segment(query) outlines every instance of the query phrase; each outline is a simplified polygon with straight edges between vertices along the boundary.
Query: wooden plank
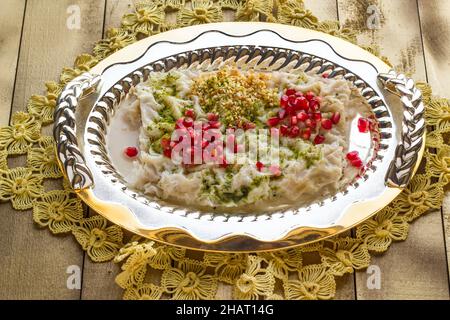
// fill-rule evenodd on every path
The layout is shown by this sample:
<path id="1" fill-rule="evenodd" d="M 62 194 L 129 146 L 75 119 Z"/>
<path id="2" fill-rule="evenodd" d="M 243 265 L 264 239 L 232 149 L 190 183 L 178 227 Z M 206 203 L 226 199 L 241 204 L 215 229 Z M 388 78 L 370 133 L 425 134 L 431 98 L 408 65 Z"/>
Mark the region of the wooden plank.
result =
<path id="1" fill-rule="evenodd" d="M 394 1 L 380 0 L 338 0 L 339 19 L 348 27 L 358 32 L 358 43 L 362 45 L 379 45 L 382 49 L 382 53 L 389 58 L 395 68 L 401 71 L 414 74 L 416 79 L 425 80 L 426 78 L 425 69 L 423 61 L 423 54 L 416 2 L 415 0 L 398 0 Z M 368 9 L 376 8 L 379 19 L 379 28 L 369 29 L 368 25 L 377 25 L 372 23 L 377 21 L 373 19 L 375 13 L 367 13 Z"/>
<path id="2" fill-rule="evenodd" d="M 432 85 L 434 94 L 448 98 L 450 98 L 450 82 L 446 80 L 450 73 L 450 61 L 449 57 L 450 47 L 450 1 L 430 0 L 425 1 L 418 0 L 420 19 L 422 30 L 422 35 L 428 78 L 428 82 Z"/>
<path id="3" fill-rule="evenodd" d="M 2 2 L 2 9 L 0 12 L 0 64 L 2 67 L 2 71 L 0 74 L 0 127 L 8 125 L 12 103 L 14 81 L 16 76 L 17 60 L 19 52 L 20 41 L 22 29 L 23 18 L 25 7 L 25 0 L 6 0 Z"/>
<path id="4" fill-rule="evenodd" d="M 380 267 L 382 276 L 382 285 L 380 290 L 370 290 L 367 286 L 367 273 L 357 273 L 356 280 L 357 299 L 396 299 L 449 299 L 445 249 L 443 243 L 442 221 L 439 212 L 434 212 L 419 219 L 411 225 L 408 241 L 393 244 L 387 253 L 379 257 L 374 257 L 372 263 Z M 413 73 L 416 79 L 426 79 L 426 77 L 416 0 L 381 1 L 353 0 L 348 1 L 338 0 L 339 16 L 349 27 L 359 28 L 358 40 L 365 44 L 378 44 L 382 49 L 383 54 L 390 58 L 395 67 L 403 71 Z M 369 5 L 375 5 L 381 15 L 380 28 L 371 30 L 367 28 L 367 19 L 369 15 L 366 11 Z"/>
<path id="5" fill-rule="evenodd" d="M 448 14 L 450 11 L 450 1 L 427 0 L 429 1 L 418 0 L 419 15 L 422 29 L 422 35 L 425 59 L 427 70 L 428 81 L 432 86 L 434 94 L 446 98 L 450 98 L 450 83 L 446 80 L 450 72 L 450 63 L 449 59 L 450 45 L 450 18 Z M 446 242 L 447 260 L 447 269 L 450 264 L 450 192 L 446 191 L 444 203 L 442 211 L 445 228 L 444 229 Z"/>
<path id="6" fill-rule="evenodd" d="M 101 23 L 92 23 L 103 17 L 104 7 L 101 1 L 77 0 L 62 0 L 58 1 L 48 0 L 29 0 L 27 4 L 13 105 L 13 111 L 23 110 L 30 95 L 42 92 L 44 80 L 57 80 L 62 67 L 71 65 L 76 55 L 89 49 L 94 41 L 101 36 Z M 70 265 L 82 267 L 83 253 L 79 246 L 70 234 L 60 237 L 52 236 L 48 230 L 41 230 L 36 227 L 29 212 L 18 212 L 12 209 L 9 203 L 0 205 L 2 220 L 0 227 L 2 238 L 0 245 L 0 267 L 3 273 L 0 279 L 0 299 L 79 299 L 81 291 L 68 289 L 66 283 L 68 276 L 66 272 Z M 80 7 L 81 30 L 70 30 L 66 28 L 67 10 L 70 5 L 76 5 Z M 13 166 L 24 162 L 22 158 L 15 158 L 10 162 Z"/>

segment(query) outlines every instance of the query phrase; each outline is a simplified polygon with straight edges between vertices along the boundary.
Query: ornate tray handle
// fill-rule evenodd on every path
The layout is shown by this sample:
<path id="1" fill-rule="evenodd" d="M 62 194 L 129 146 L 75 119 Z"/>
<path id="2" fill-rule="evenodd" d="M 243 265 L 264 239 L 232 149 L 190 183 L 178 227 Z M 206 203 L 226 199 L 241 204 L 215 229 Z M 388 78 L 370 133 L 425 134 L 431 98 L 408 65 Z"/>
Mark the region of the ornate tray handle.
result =
<path id="1" fill-rule="evenodd" d="M 79 147 L 77 139 L 75 116 L 75 111 L 82 96 L 92 93 L 96 88 L 102 77 L 88 73 L 84 73 L 73 80 L 66 85 L 59 97 L 54 117 L 57 121 L 54 126 L 53 132 L 56 143 L 57 152 L 62 165 L 72 188 L 77 191 L 93 186 L 93 177 L 90 170 L 85 163 L 85 159 Z"/>
<path id="2" fill-rule="evenodd" d="M 414 81 L 403 74 L 399 74 L 393 70 L 388 73 L 379 73 L 378 78 L 386 90 L 398 96 L 399 96 L 404 108 L 402 126 L 401 141 L 395 151 L 395 157 L 390 165 L 386 175 L 386 183 L 391 186 L 395 187 L 404 188 L 409 182 L 412 176 L 417 162 L 419 150 L 421 149 L 424 142 L 423 135 L 426 127 L 424 117 L 424 105 L 422 99 L 422 93 L 415 85 Z"/>

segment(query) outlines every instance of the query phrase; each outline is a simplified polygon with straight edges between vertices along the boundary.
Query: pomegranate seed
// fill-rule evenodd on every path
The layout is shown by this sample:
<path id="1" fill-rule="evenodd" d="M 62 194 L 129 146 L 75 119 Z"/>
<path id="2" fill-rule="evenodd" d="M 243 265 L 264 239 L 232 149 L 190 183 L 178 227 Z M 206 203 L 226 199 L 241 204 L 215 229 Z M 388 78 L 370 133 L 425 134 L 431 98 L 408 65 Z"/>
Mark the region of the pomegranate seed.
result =
<path id="1" fill-rule="evenodd" d="M 299 121 L 303 121 L 302 122 L 307 120 L 308 119 L 309 119 L 308 113 L 307 115 L 305 112 L 300 112 L 297 114 L 297 118 Z"/>
<path id="2" fill-rule="evenodd" d="M 359 118 L 358 121 L 357 125 L 359 130 L 361 133 L 365 133 L 368 132 L 370 123 L 368 119 L 364 118 Z"/>
<path id="3" fill-rule="evenodd" d="M 284 119 L 286 115 L 286 110 L 284 109 L 280 109 L 278 112 L 278 118 L 280 119 Z"/>
<path id="4" fill-rule="evenodd" d="M 295 107 L 291 105 L 288 105 L 285 109 L 287 114 L 289 115 L 293 115 L 295 112 Z"/>
<path id="5" fill-rule="evenodd" d="M 271 127 L 273 127 L 277 125 L 278 125 L 278 124 L 280 120 L 278 117 L 271 117 L 273 118 L 269 118 L 267 121 L 267 125 Z"/>
<path id="6" fill-rule="evenodd" d="M 298 110 L 305 110 L 305 112 L 308 108 L 308 100 L 306 98 L 302 96 L 303 97 L 297 97 L 295 101 L 295 108 Z"/>
<path id="7" fill-rule="evenodd" d="M 314 92 L 310 91 L 308 91 L 308 93 L 307 91 L 305 95 L 304 95 L 308 101 L 311 101 L 315 96 Z"/>
<path id="8" fill-rule="evenodd" d="M 352 151 L 348 153 L 347 152 L 346 158 L 351 161 L 357 159 L 359 159 L 359 155 L 358 151 Z"/>
<path id="9" fill-rule="evenodd" d="M 329 74 L 327 73 L 323 73 L 322 76 L 324 78 L 328 78 L 329 76 Z"/>
<path id="10" fill-rule="evenodd" d="M 311 114 L 313 115 L 314 120 L 319 121 L 322 119 L 322 114 L 319 112 Z"/>
<path id="11" fill-rule="evenodd" d="M 322 128 L 326 130 L 330 130 L 331 129 L 333 124 L 331 120 L 329 119 L 322 119 L 321 124 Z"/>
<path id="12" fill-rule="evenodd" d="M 137 156 L 139 152 L 137 148 L 135 147 L 127 147 L 124 152 L 127 157 L 132 158 L 136 157 Z"/>
<path id="13" fill-rule="evenodd" d="M 296 125 L 298 120 L 297 117 L 298 116 L 293 115 L 295 116 L 291 116 L 290 121 L 291 126 L 295 126 Z"/>
<path id="14" fill-rule="evenodd" d="M 332 119 L 330 120 L 334 123 L 332 124 L 338 124 L 340 120 L 341 115 L 340 114 L 339 112 L 334 112 L 330 119 Z"/>
<path id="15" fill-rule="evenodd" d="M 188 117 L 189 117 L 193 119 L 195 118 L 195 114 L 194 110 L 189 108 L 190 109 L 186 109 L 185 112 L 185 116 Z"/>
<path id="16" fill-rule="evenodd" d="M 295 95 L 296 91 L 295 89 L 291 88 L 290 88 L 286 90 L 285 94 L 288 96 Z"/>
<path id="17" fill-rule="evenodd" d="M 161 141 L 161 146 L 163 149 L 167 149 L 170 148 L 170 144 L 171 140 L 167 138 L 162 138 Z M 182 138 L 181 136 L 180 138 Z"/>
<path id="18" fill-rule="evenodd" d="M 311 108 L 311 111 L 317 111 L 319 108 L 319 103 L 314 97 L 311 101 L 310 99 L 309 106 L 310 110 Z"/>
<path id="19" fill-rule="evenodd" d="M 218 121 L 219 118 L 217 114 L 212 113 L 208 113 L 207 116 L 208 121 Z"/>
<path id="20" fill-rule="evenodd" d="M 315 145 L 320 144 L 321 144 L 325 141 L 325 137 L 323 135 L 319 134 L 314 138 L 314 143 Z"/>
<path id="21" fill-rule="evenodd" d="M 269 168 L 269 169 L 274 176 L 280 176 L 281 174 L 281 170 L 279 166 L 277 165 L 271 165 Z"/>
<path id="22" fill-rule="evenodd" d="M 293 94 L 294 95 L 289 95 L 288 100 L 288 104 L 292 106 L 295 106 L 295 103 L 297 99 L 297 97 Z"/>
<path id="23" fill-rule="evenodd" d="M 285 108 L 287 106 L 289 97 L 287 95 L 283 95 L 280 99 L 280 104 L 281 108 Z"/>
<path id="24" fill-rule="evenodd" d="M 264 168 L 264 164 L 259 161 L 257 162 L 256 163 L 256 167 L 258 171 L 260 171 Z"/>
<path id="25" fill-rule="evenodd" d="M 291 138 L 295 138 L 299 135 L 300 131 L 300 129 L 296 126 L 292 127 L 291 127 L 289 131 L 289 135 Z"/>
<path id="26" fill-rule="evenodd" d="M 193 119 L 188 117 L 183 120 L 183 125 L 186 127 L 192 127 L 193 125 Z"/>
<path id="27" fill-rule="evenodd" d="M 209 121 L 209 128 L 216 129 L 220 128 L 221 124 L 219 121 L 213 120 L 214 121 Z"/>
<path id="28" fill-rule="evenodd" d="M 350 162 L 352 166 L 359 168 L 363 166 L 363 164 L 362 160 L 358 158 L 358 159 L 353 160 Z"/>
<path id="29" fill-rule="evenodd" d="M 308 127 L 308 128 L 303 129 L 301 136 L 304 140 L 309 140 L 311 136 L 311 128 Z"/>
<path id="30" fill-rule="evenodd" d="M 165 149 L 164 151 L 163 149 L 163 155 L 166 157 L 171 158 L 171 152 L 173 152 L 169 149 Z"/>
<path id="31" fill-rule="evenodd" d="M 281 135 L 286 136 L 288 133 L 289 132 L 289 128 L 285 125 L 281 125 L 280 127 L 280 131 Z"/>
<path id="32" fill-rule="evenodd" d="M 307 119 L 305 122 L 306 127 L 313 129 L 315 129 L 317 125 L 316 121 L 313 119 Z"/>

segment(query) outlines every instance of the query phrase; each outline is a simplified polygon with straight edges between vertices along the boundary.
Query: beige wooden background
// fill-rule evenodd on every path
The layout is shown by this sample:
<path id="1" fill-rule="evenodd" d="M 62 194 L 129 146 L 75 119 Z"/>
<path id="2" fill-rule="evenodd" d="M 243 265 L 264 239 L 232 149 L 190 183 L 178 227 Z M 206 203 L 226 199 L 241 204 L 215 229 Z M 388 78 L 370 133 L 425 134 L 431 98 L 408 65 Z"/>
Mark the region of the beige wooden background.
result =
<path id="1" fill-rule="evenodd" d="M 71 65 L 77 54 L 90 51 L 93 43 L 101 38 L 107 28 L 119 25 L 120 18 L 125 11 L 132 10 L 131 0 L 1 0 L 0 19 L 0 126 L 7 125 L 12 112 L 23 110 L 30 95 L 43 92 L 43 81 L 57 79 L 62 67 Z M 122 292 L 113 282 L 118 267 L 112 263 L 95 264 L 91 262 L 71 236 L 53 236 L 46 230 L 41 230 L 33 224 L 30 212 L 15 212 L 9 204 L 0 204 L 0 299 L 120 299 Z M 450 0 L 305 0 L 306 5 L 321 19 L 337 19 L 349 26 L 362 30 L 359 36 L 361 43 L 369 44 L 376 43 L 396 66 L 408 72 L 413 72 L 417 80 L 429 80 L 436 94 L 450 98 Z M 450 247 L 445 244 L 450 241 L 450 194 L 442 210 L 429 213 L 412 224 L 407 241 L 394 244 L 387 253 L 373 258 L 371 263 L 381 268 L 381 289 L 369 290 L 366 285 L 368 276 L 364 271 L 349 275 L 338 281 L 338 299 L 449 299 L 449 263 L 448 256 Z M 66 286 L 66 268 L 71 265 L 81 266 L 82 274 L 82 290 L 69 290 Z M 66 26 L 67 10 L 70 5 L 78 5 L 81 9 L 81 30 L 68 30 Z M 370 30 L 365 27 L 368 15 L 366 11 L 370 4 L 376 5 L 381 14 L 380 29 Z M 222 289 L 222 297 L 229 297 L 229 290 Z"/>

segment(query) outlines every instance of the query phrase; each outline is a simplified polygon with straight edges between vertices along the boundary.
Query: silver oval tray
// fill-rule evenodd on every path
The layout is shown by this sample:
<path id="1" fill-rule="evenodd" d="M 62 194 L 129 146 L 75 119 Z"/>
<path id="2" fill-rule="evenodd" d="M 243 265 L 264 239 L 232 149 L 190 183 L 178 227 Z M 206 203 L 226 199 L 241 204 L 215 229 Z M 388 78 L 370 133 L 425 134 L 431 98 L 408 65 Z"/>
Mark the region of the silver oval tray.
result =
<path id="1" fill-rule="evenodd" d="M 91 70 L 68 83 L 59 98 L 55 116 L 54 136 L 57 143 L 57 155 L 64 172 L 73 188 L 84 202 L 111 221 L 137 234 L 159 241 L 188 248 L 216 251 L 257 251 L 278 249 L 319 240 L 342 232 L 365 220 L 386 206 L 402 191 L 417 169 L 424 150 L 425 126 L 421 93 L 415 86 L 414 81 L 392 70 L 381 60 L 353 44 L 323 33 L 295 27 L 263 23 L 220 23 L 178 29 L 147 38 L 123 49 L 104 60 Z M 112 155 L 111 150 L 125 146 L 134 135 L 116 135 L 121 126 L 115 119 L 120 104 L 127 96 L 130 88 L 147 79 L 150 71 L 167 71 L 177 68 L 192 68 L 210 70 L 231 61 L 242 69 L 294 71 L 299 70 L 329 73 L 329 77 L 343 78 L 353 83 L 370 104 L 379 128 L 378 142 L 359 146 L 366 149 L 365 172 L 338 194 L 307 207 L 286 209 L 282 211 L 261 213 L 232 214 L 193 210 L 151 199 L 127 187 L 123 175 L 128 170 Z"/>

